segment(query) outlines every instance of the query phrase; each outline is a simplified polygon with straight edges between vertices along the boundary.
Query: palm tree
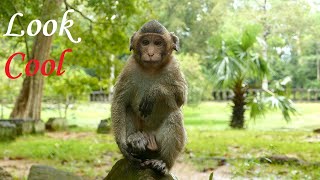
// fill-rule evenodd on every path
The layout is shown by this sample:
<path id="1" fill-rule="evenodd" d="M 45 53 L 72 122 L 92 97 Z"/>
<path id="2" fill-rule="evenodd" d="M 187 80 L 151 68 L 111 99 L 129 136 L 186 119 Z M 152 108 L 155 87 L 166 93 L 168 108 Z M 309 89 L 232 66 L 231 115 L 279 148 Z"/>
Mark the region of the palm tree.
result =
<path id="1" fill-rule="evenodd" d="M 218 87 L 225 87 L 233 91 L 232 105 L 232 114 L 230 124 L 231 128 L 243 129 L 245 124 L 245 116 L 244 116 L 246 109 L 250 108 L 250 117 L 255 118 L 260 115 L 263 115 L 267 108 L 267 107 L 276 108 L 280 108 L 286 120 L 290 120 L 290 112 L 294 112 L 295 110 L 291 101 L 287 99 L 285 91 L 279 91 L 279 89 L 273 92 L 267 89 L 263 89 L 264 93 L 249 94 L 247 92 L 249 88 L 247 82 L 249 80 L 253 80 L 257 82 L 261 85 L 263 78 L 267 76 L 270 70 L 270 67 L 267 62 L 257 50 L 256 46 L 257 36 L 259 32 L 259 27 L 255 26 L 250 26 L 245 29 L 240 36 L 236 36 L 227 38 L 215 37 L 211 43 L 214 47 L 212 68 L 215 79 L 217 83 Z"/>

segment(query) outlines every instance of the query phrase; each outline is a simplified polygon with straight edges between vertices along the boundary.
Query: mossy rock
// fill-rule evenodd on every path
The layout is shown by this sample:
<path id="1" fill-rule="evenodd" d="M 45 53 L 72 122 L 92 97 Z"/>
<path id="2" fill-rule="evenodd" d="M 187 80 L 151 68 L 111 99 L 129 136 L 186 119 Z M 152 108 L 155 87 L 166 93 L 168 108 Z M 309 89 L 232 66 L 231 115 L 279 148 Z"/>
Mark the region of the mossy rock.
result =
<path id="1" fill-rule="evenodd" d="M 65 118 L 48 118 L 50 119 L 46 122 L 45 126 L 46 130 L 53 131 L 57 131 L 66 130 L 68 127 L 67 122 Z"/>
<path id="2" fill-rule="evenodd" d="M 17 135 L 16 125 L 8 121 L 0 121 L 0 141 L 4 141 L 11 140 L 15 139 Z"/>
<path id="3" fill-rule="evenodd" d="M 8 120 L 14 123 L 16 125 L 17 129 L 17 135 L 20 135 L 31 134 L 33 130 L 33 121 L 29 120 L 15 119 L 11 120 Z"/>
<path id="4" fill-rule="evenodd" d="M 177 178 L 173 175 L 169 173 L 162 175 L 159 174 L 150 169 L 141 169 L 132 165 L 129 161 L 125 159 L 122 159 L 116 162 L 116 163 L 108 174 L 104 179 L 105 180 L 125 180 L 123 179 L 130 180 L 177 180 Z"/>
<path id="5" fill-rule="evenodd" d="M 101 120 L 98 126 L 97 133 L 100 134 L 106 134 L 110 133 L 111 129 L 111 118 L 109 118 L 107 119 Z"/>
<path id="6" fill-rule="evenodd" d="M 13 178 L 10 173 L 9 173 L 6 171 L 1 167 L 0 168 L 0 180 L 13 180 Z"/>
<path id="7" fill-rule="evenodd" d="M 39 120 L 40 121 L 34 121 L 33 124 L 33 133 L 38 134 L 43 134 L 45 131 L 45 123 L 43 121 Z"/>
<path id="8" fill-rule="evenodd" d="M 82 180 L 82 178 L 71 173 L 56 169 L 52 167 L 41 165 L 33 165 L 30 170 L 28 177 L 28 180 Z"/>

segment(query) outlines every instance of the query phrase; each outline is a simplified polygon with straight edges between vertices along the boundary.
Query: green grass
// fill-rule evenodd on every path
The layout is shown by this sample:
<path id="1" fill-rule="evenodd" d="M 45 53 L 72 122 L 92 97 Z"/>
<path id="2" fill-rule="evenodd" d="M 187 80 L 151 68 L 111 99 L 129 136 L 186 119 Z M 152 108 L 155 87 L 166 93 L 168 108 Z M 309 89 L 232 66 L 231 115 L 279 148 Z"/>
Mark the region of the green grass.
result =
<path id="1" fill-rule="evenodd" d="M 188 135 L 188 142 L 184 155 L 184 159 L 191 162 L 200 170 L 217 168 L 217 158 L 224 157 L 231 166 L 233 176 L 238 178 L 245 177 L 251 178 L 256 177 L 274 179 L 320 179 L 320 171 L 319 164 L 320 160 L 320 136 L 315 134 L 310 130 L 320 127 L 320 103 L 296 103 L 299 115 L 293 117 L 291 122 L 284 122 L 280 112 L 269 112 L 266 117 L 255 120 L 247 120 L 247 130 L 232 130 L 227 126 L 231 111 L 230 106 L 226 103 L 203 102 L 198 106 L 184 107 L 185 123 Z M 110 104 L 94 103 L 86 104 L 82 103 L 69 110 L 68 124 L 76 124 L 81 127 L 69 130 L 74 133 L 87 133 L 85 137 L 76 137 L 65 139 L 51 137 L 47 135 L 41 136 L 23 136 L 12 142 L 6 142 L 0 143 L 0 159 L 24 159 L 50 165 L 83 175 L 91 179 L 104 176 L 106 172 L 120 156 L 112 135 L 98 135 L 94 132 L 100 120 L 110 116 Z M 262 163 L 258 160 L 262 157 L 279 154 L 296 157 L 307 163 L 301 164 L 274 164 Z M 56 117 L 58 113 L 52 105 L 44 104 L 43 116 L 44 120 L 50 117 Z M 9 108 L 5 108 L 5 117 L 9 114 Z M 308 142 L 315 139 L 315 142 Z"/>
<path id="2" fill-rule="evenodd" d="M 310 130 L 316 128 L 320 128 L 320 103 L 296 103 L 295 106 L 298 112 L 295 116 L 292 116 L 292 120 L 290 122 L 286 122 L 279 111 L 271 111 L 266 114 L 265 117 L 262 117 L 255 120 L 249 118 L 247 111 L 246 116 L 246 128 L 250 130 L 283 130 L 287 129 L 294 130 Z M 191 128 L 211 129 L 215 129 L 224 130 L 230 129 L 228 125 L 231 113 L 231 104 L 224 102 L 219 103 L 215 102 L 204 102 L 199 105 L 195 107 L 184 107 L 185 120 L 185 124 Z"/>
<path id="3" fill-rule="evenodd" d="M 306 140 L 312 137 L 316 138 L 317 136 L 311 132 L 294 131 L 290 132 L 273 131 L 240 131 L 234 130 L 216 131 L 206 130 L 198 131 L 192 130 L 188 132 L 189 141 L 187 147 L 187 151 L 190 157 L 189 159 L 197 164 L 200 171 L 209 167 L 214 167 L 218 163 L 213 159 L 219 157 L 224 157 L 230 160 L 230 164 L 234 166 L 233 173 L 236 176 L 253 176 L 264 177 L 271 174 L 286 177 L 291 175 L 290 173 L 298 170 L 300 172 L 292 176 L 293 178 L 298 177 L 302 178 L 305 176 L 315 177 L 320 178 L 320 143 L 311 143 Z M 272 155 L 279 155 L 281 154 L 296 157 L 308 163 L 306 166 L 302 165 L 288 165 L 290 164 L 279 165 L 260 163 L 260 158 Z M 313 166 L 313 164 L 317 164 L 317 166 Z"/>
<path id="4" fill-rule="evenodd" d="M 73 139 L 63 140 L 59 139 L 51 138 L 47 136 L 27 136 L 20 138 L 13 142 L 9 143 L 10 142 L 0 144 L 0 148 L 3 149 L 7 148 L 8 149 L 1 154 L 2 157 L 8 156 L 7 157 L 15 158 L 29 158 L 37 160 L 49 159 L 56 160 L 63 160 L 70 161 L 74 160 L 85 161 L 91 161 L 103 151 L 110 151 L 114 152 L 118 150 L 113 144 L 113 137 L 109 136 L 94 135 L 93 137 L 87 137 L 81 138 L 81 141 L 77 139 Z"/>
<path id="5" fill-rule="evenodd" d="M 265 116 L 254 121 L 248 118 L 248 112 L 246 116 L 247 121 L 246 125 L 247 129 L 251 130 L 299 129 L 297 130 L 309 130 L 316 127 L 320 128 L 320 103 L 296 103 L 296 107 L 298 111 L 297 115 L 292 117 L 292 122 L 286 122 L 282 117 L 280 111 L 271 111 Z M 231 105 L 226 102 L 204 102 L 196 106 L 184 106 L 185 124 L 191 128 L 203 128 L 224 130 L 229 129 L 228 125 L 231 112 Z M 110 104 L 106 103 L 82 103 L 73 105 L 71 109 L 68 110 L 68 124 L 75 124 L 79 126 L 86 127 L 95 128 L 101 120 L 110 117 Z M 55 117 L 59 116 L 58 110 L 56 105 L 48 104 L 43 104 L 42 118 L 45 122 L 51 117 Z M 4 109 L 4 118 L 8 118 L 13 105 L 7 105 Z"/>
<path id="6" fill-rule="evenodd" d="M 42 164 L 50 165 L 57 168 L 76 173 L 89 178 L 105 175 L 105 171 L 110 170 L 112 165 L 120 156 L 118 149 L 111 135 L 98 135 L 94 133 L 89 133 L 89 136 L 76 138 L 72 138 L 65 140 L 50 137 L 46 135 L 42 136 L 39 135 L 35 136 L 24 136 L 12 142 L 0 143 L 0 159 L 15 159 L 30 160 Z M 105 166 L 108 162 L 108 168 L 97 170 L 97 167 Z M 108 152 L 108 159 L 104 158 Z"/>

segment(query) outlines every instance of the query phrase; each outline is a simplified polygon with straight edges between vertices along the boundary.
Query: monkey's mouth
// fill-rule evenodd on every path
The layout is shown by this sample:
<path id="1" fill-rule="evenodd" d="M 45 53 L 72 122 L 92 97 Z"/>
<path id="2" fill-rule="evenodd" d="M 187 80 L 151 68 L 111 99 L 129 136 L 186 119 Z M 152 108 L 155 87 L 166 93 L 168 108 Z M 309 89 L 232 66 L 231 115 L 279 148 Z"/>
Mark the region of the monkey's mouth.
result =
<path id="1" fill-rule="evenodd" d="M 161 62 L 161 59 L 158 60 L 154 59 L 146 59 L 148 60 L 143 60 L 142 59 L 143 63 L 150 64 L 156 64 Z"/>
<path id="2" fill-rule="evenodd" d="M 149 64 L 155 64 L 160 63 L 160 60 L 156 60 L 158 61 L 143 61 L 144 63 Z"/>

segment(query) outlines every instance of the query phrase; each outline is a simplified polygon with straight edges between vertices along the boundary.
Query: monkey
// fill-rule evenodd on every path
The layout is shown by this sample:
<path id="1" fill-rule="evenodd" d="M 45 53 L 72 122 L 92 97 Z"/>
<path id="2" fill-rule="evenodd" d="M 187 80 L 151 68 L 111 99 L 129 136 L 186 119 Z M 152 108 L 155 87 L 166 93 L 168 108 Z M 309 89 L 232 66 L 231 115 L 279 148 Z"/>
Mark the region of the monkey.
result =
<path id="1" fill-rule="evenodd" d="M 186 142 L 186 134 L 183 121 L 182 107 L 186 101 L 187 91 L 187 84 L 183 74 L 180 69 L 179 64 L 172 53 L 179 50 L 179 39 L 175 34 L 170 32 L 161 24 L 155 19 L 144 24 L 139 30 L 134 33 L 130 39 L 130 51 L 133 51 L 119 76 L 115 85 L 111 108 L 112 127 L 114 132 L 115 140 L 120 150 L 124 157 L 134 164 L 138 164 L 140 168 L 149 168 L 160 174 L 164 174 L 170 171 L 177 157 L 184 147 Z"/>

